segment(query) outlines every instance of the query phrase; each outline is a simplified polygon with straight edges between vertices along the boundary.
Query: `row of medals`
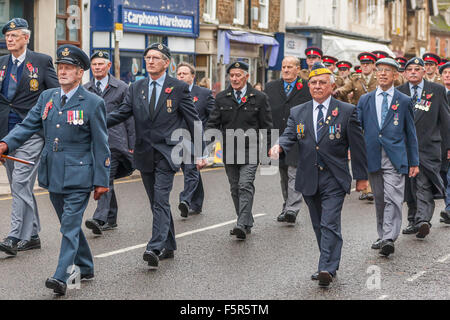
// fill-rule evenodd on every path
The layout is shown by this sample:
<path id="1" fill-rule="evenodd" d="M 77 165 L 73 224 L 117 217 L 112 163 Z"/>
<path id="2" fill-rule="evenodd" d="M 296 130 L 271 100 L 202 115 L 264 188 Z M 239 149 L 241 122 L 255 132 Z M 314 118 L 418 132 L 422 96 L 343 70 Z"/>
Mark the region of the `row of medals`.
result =
<path id="1" fill-rule="evenodd" d="M 67 122 L 72 125 L 82 125 L 84 124 L 83 115 L 83 110 L 77 110 L 73 111 L 67 111 Z"/>

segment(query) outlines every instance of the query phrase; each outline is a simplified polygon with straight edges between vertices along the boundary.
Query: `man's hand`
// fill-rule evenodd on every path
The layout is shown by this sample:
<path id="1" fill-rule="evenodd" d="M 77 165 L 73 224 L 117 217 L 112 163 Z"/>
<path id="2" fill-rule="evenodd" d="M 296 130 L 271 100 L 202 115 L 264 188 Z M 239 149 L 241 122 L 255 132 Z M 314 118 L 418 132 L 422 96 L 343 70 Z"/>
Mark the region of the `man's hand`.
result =
<path id="1" fill-rule="evenodd" d="M 203 168 L 207 165 L 207 160 L 206 158 L 204 159 L 197 159 L 196 164 L 197 170 L 199 170 Z"/>
<path id="2" fill-rule="evenodd" d="M 412 166 L 411 168 L 410 166 L 409 173 L 409 177 L 413 177 L 417 176 L 417 175 L 419 172 L 419 167 L 417 166 Z"/>
<path id="3" fill-rule="evenodd" d="M 99 200 L 101 196 L 109 191 L 109 188 L 105 187 L 97 186 L 94 191 L 94 200 Z"/>
<path id="4" fill-rule="evenodd" d="M 357 180 L 356 183 L 356 191 L 359 192 L 364 190 L 367 189 L 368 185 L 368 180 Z"/>
<path id="5" fill-rule="evenodd" d="M 0 155 L 1 155 L 5 154 L 8 150 L 8 145 L 4 142 L 0 142 Z M 0 156 L 0 161 L 3 165 L 6 161 L 6 159 L 1 157 Z"/>
<path id="6" fill-rule="evenodd" d="M 275 145 L 270 149 L 268 154 L 269 156 L 272 160 L 276 160 L 279 159 L 279 154 L 284 151 L 283 150 L 279 144 Z"/>

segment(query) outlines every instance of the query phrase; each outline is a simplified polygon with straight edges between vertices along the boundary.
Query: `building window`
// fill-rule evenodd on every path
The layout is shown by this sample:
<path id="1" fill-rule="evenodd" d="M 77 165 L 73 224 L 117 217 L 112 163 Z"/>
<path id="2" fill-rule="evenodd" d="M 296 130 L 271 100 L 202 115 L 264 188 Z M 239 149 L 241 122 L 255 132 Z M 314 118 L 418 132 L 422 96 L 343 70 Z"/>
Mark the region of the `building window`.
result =
<path id="1" fill-rule="evenodd" d="M 297 0 L 296 15 L 297 21 L 300 22 L 304 23 L 306 19 L 305 14 L 305 0 Z"/>
<path id="2" fill-rule="evenodd" d="M 392 13 L 391 17 L 392 27 L 392 34 L 399 35 L 403 34 L 402 33 L 402 29 L 403 11 L 403 0 L 399 0 L 392 3 Z"/>
<path id="3" fill-rule="evenodd" d="M 373 26 L 375 23 L 377 16 L 377 11 L 376 0 L 368 0 L 367 5 L 367 22 L 369 26 Z"/>
<path id="4" fill-rule="evenodd" d="M 209 22 L 215 22 L 216 18 L 216 0 L 205 0 L 204 3 L 204 8 L 203 17 L 204 21 Z"/>
<path id="5" fill-rule="evenodd" d="M 446 43 L 444 51 L 444 54 L 445 52 L 444 56 L 447 57 L 449 56 L 449 48 L 450 42 L 447 38 L 446 41 Z"/>
<path id="6" fill-rule="evenodd" d="M 425 10 L 419 10 L 418 13 L 417 25 L 418 31 L 418 39 L 421 40 L 426 40 L 426 31 L 427 25 L 425 15 Z"/>
<path id="7" fill-rule="evenodd" d="M 332 24 L 333 26 L 337 26 L 339 22 L 339 15 L 338 0 L 332 0 Z"/>
<path id="8" fill-rule="evenodd" d="M 241 24 L 241 25 L 245 24 L 245 18 L 244 14 L 245 10 L 245 4 L 244 0 L 236 0 L 234 1 L 235 9 L 234 7 L 235 10 L 233 23 L 236 24 Z"/>
<path id="9" fill-rule="evenodd" d="M 261 28 L 268 28 L 269 7 L 269 0 L 259 0 L 260 20 L 258 27 Z"/>
<path id="10" fill-rule="evenodd" d="M 81 46 L 81 0 L 57 0 L 56 33 L 57 40 L 58 46 L 64 44 L 72 44 L 77 46 Z"/>
<path id="11" fill-rule="evenodd" d="M 359 5 L 360 0 L 353 0 L 353 19 L 354 23 L 358 23 L 360 22 Z"/>
<path id="12" fill-rule="evenodd" d="M 440 55 L 440 38 L 436 37 L 436 43 L 435 41 L 436 49 L 435 51 L 437 55 Z"/>

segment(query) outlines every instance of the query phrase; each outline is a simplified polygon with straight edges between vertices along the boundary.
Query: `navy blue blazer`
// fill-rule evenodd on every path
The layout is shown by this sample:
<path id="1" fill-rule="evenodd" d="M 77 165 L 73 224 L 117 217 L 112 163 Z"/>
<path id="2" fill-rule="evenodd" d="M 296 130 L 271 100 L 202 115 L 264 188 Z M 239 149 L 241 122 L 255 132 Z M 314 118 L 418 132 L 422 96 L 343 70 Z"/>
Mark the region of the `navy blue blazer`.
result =
<path id="1" fill-rule="evenodd" d="M 353 178 L 357 180 L 368 180 L 366 149 L 362 131 L 357 116 L 355 106 L 332 98 L 325 118 L 330 122 L 324 126 L 318 141 L 316 141 L 313 121 L 313 101 L 307 102 L 291 109 L 286 128 L 280 137 L 279 143 L 283 150 L 282 156 L 289 152 L 292 146 L 297 143 L 299 147 L 299 159 L 296 176 L 295 189 L 306 196 L 313 196 L 318 191 L 318 167 L 317 158 L 319 154 L 327 169 L 336 179 L 346 193 L 350 193 L 352 176 L 350 174 L 348 162 L 348 151 L 350 147 L 352 159 L 351 161 Z M 329 128 L 336 125 L 340 127 L 340 138 L 330 139 Z M 303 135 L 298 134 L 298 126 L 304 126 Z M 333 116 L 333 111 L 338 113 Z"/>
<path id="2" fill-rule="evenodd" d="M 362 96 L 359 101 L 357 107 L 359 119 L 363 130 L 367 148 L 368 160 L 368 168 L 369 172 L 375 172 L 381 170 L 381 149 L 382 146 L 393 165 L 400 174 L 408 174 L 410 166 L 419 166 L 418 142 L 414 122 L 414 117 L 411 99 L 396 89 L 394 89 L 394 95 L 382 128 L 379 127 L 376 109 L 375 90 Z"/>
<path id="3" fill-rule="evenodd" d="M 195 138 L 194 131 L 199 130 L 202 137 L 202 126 L 196 109 L 189 91 L 189 86 L 185 83 L 167 75 L 153 115 L 150 114 L 149 107 L 149 79 L 148 77 L 132 83 L 124 100 L 119 108 L 107 115 L 107 124 L 108 128 L 118 124 L 128 119 L 129 117 L 134 116 L 136 137 L 134 154 L 135 168 L 143 172 L 153 172 L 154 168 L 154 149 L 160 152 L 168 162 L 174 171 L 178 171 L 182 162 L 174 162 L 172 158 L 172 150 L 180 142 L 171 138 L 173 132 L 178 129 L 187 127 L 191 136 L 191 142 Z M 202 152 L 205 148 L 205 144 L 202 139 L 201 146 L 202 150 L 198 150 L 196 157 L 202 157 Z M 194 126 L 195 121 L 199 124 Z"/>
<path id="4" fill-rule="evenodd" d="M 212 94 L 212 91 L 206 88 L 201 87 L 194 85 L 190 93 L 193 99 L 194 104 L 197 110 L 200 119 L 202 122 L 204 128 L 208 120 L 209 116 L 215 105 L 215 100 Z"/>

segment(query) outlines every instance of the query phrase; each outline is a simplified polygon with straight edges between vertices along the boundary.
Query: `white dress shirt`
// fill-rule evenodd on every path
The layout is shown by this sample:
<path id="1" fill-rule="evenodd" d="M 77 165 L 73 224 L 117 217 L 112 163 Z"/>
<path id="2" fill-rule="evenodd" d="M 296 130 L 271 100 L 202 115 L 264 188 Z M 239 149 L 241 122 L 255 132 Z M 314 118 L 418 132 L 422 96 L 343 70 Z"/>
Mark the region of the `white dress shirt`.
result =
<path id="1" fill-rule="evenodd" d="M 331 94 L 323 103 L 319 103 L 313 99 L 313 123 L 315 132 L 316 140 L 318 139 L 317 134 L 317 122 L 318 118 L 319 108 L 316 107 L 319 105 L 323 105 L 322 111 L 324 119 L 325 122 L 326 120 L 327 114 L 329 106 L 331 99 Z"/>
<path id="2" fill-rule="evenodd" d="M 108 85 L 109 75 L 108 75 L 100 80 L 95 79 L 95 87 L 97 87 L 97 82 L 100 81 L 100 86 L 101 92 L 103 92 L 107 86 Z"/>
<path id="3" fill-rule="evenodd" d="M 378 123 L 380 128 L 381 128 L 381 124 L 382 106 L 383 97 L 382 93 L 384 92 L 388 93 L 387 99 L 389 108 L 392 104 L 392 101 L 394 93 L 394 86 L 393 86 L 386 91 L 384 91 L 379 87 L 377 87 L 375 98 L 376 98 L 376 110 Z"/>
<path id="4" fill-rule="evenodd" d="M 18 57 L 16 57 L 13 55 L 11 55 L 12 60 L 13 64 L 17 58 L 19 60 L 17 64 L 17 67 L 19 67 L 24 61 L 26 57 L 26 51 L 27 53 L 26 49 L 23 54 Z"/>
<path id="5" fill-rule="evenodd" d="M 422 78 L 422 81 L 416 86 L 418 86 L 417 91 L 417 96 L 419 100 L 421 97 L 424 86 L 424 81 Z M 413 97 L 414 93 L 413 84 L 409 83 L 409 86 L 411 94 L 411 98 Z"/>

